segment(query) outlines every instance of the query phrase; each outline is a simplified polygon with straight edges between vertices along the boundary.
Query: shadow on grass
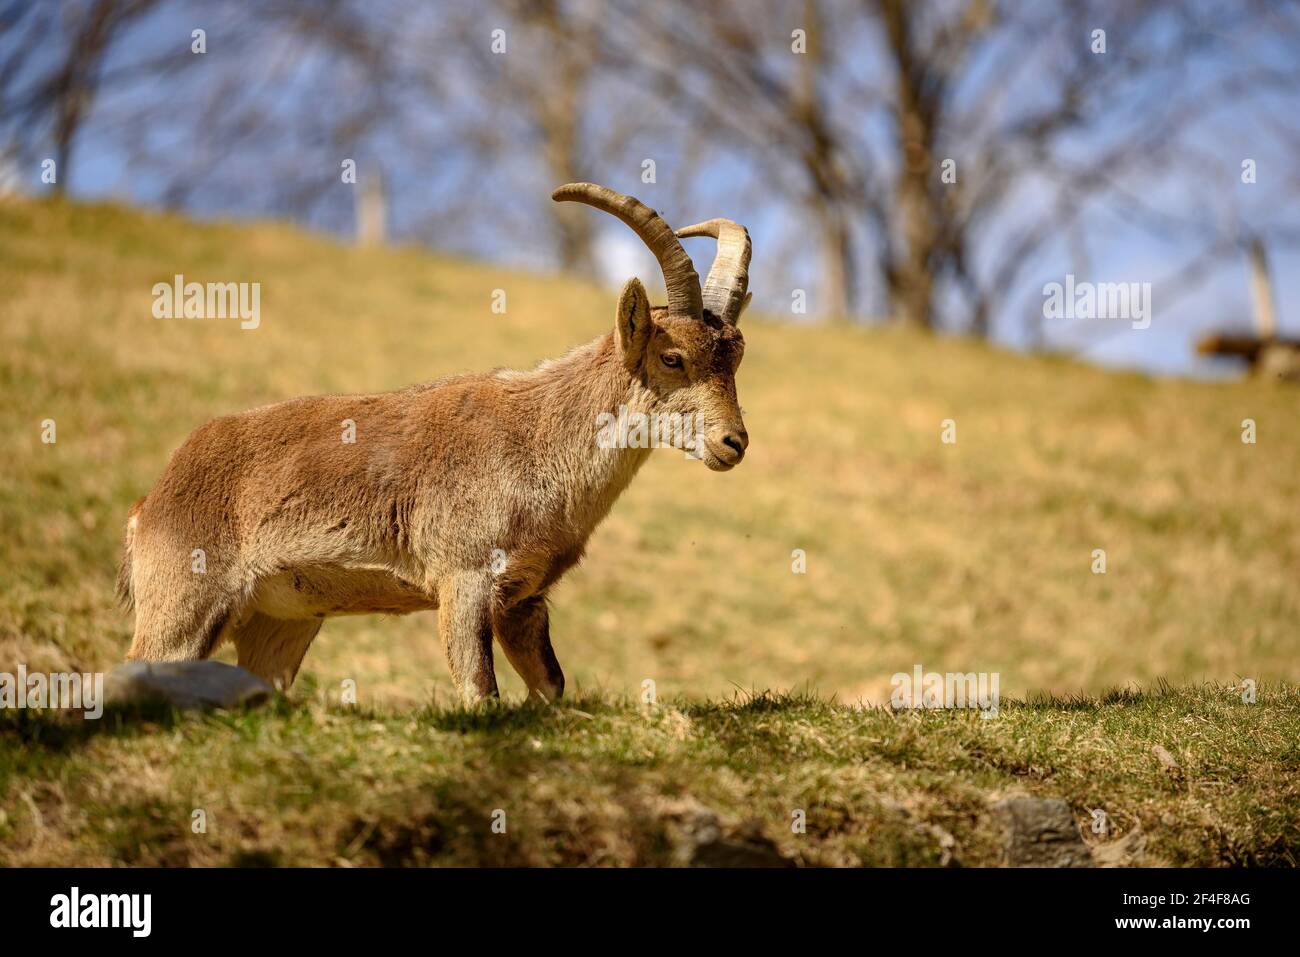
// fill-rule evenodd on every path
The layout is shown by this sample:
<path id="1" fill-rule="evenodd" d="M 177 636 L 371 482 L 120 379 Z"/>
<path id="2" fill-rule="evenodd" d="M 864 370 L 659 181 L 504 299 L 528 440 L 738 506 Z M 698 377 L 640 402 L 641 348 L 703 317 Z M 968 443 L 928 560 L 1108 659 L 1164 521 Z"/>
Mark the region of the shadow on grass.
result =
<path id="1" fill-rule="evenodd" d="M 438 731 L 463 734 L 504 734 L 523 731 L 563 730 L 577 724 L 651 710 L 676 709 L 695 719 L 730 719 L 787 714 L 823 718 L 835 713 L 890 716 L 915 713 L 908 710 L 895 712 L 887 706 L 859 707 L 844 705 L 809 688 L 786 691 L 737 689 L 730 697 L 711 700 L 665 699 L 652 708 L 633 699 L 594 692 L 578 694 L 554 705 L 494 701 L 476 706 L 428 704 L 414 712 L 415 720 Z M 176 727 L 179 723 L 197 717 L 240 726 L 249 731 L 264 720 L 306 715 L 308 701 L 277 696 L 271 703 L 248 709 L 181 712 L 166 703 L 151 702 L 106 708 L 101 718 L 92 720 L 58 711 L 0 709 L 0 744 L 8 743 L 48 753 L 67 753 L 102 735 L 128 738 Z M 1097 695 L 1038 692 L 1021 699 L 1003 698 L 999 708 L 1037 712 L 1090 712 L 1106 708 L 1155 706 L 1178 700 L 1224 701 L 1241 695 L 1238 687 L 1210 682 L 1177 688 L 1162 680 L 1150 689 L 1116 688 Z M 382 720 L 395 716 L 381 709 L 329 707 L 331 713 L 359 721 Z M 941 709 L 919 712 L 924 715 L 949 716 L 974 712 Z"/>
<path id="2" fill-rule="evenodd" d="M 276 698 L 271 704 L 234 710 L 202 709 L 186 713 L 165 702 L 150 701 L 105 707 L 102 716 L 94 719 L 61 711 L 45 709 L 0 710 L 0 742 L 9 742 L 50 754 L 67 753 L 98 737 L 132 738 L 162 730 L 169 730 L 194 717 L 255 720 L 263 716 L 286 716 L 298 710 L 298 706 L 285 698 Z"/>
<path id="3" fill-rule="evenodd" d="M 0 715 L 0 741 L 9 741 L 55 753 L 67 752 L 100 735 L 131 737 L 157 729 L 170 729 L 180 718 L 180 713 L 167 704 L 154 703 L 123 707 L 107 707 L 98 719 L 44 709 L 7 711 Z"/>
<path id="4" fill-rule="evenodd" d="M 566 698 L 553 705 L 530 702 L 519 704 L 494 700 L 477 705 L 439 706 L 436 702 L 425 706 L 417 713 L 417 720 L 439 731 L 461 734 L 534 730 L 580 721 L 590 720 L 601 714 L 624 713 L 631 706 L 625 701 L 615 701 L 593 694 Z"/>
<path id="5" fill-rule="evenodd" d="M 741 716 L 797 712 L 822 714 L 841 707 L 833 697 L 824 697 L 809 687 L 782 692 L 770 690 L 748 690 L 737 688 L 731 697 L 702 702 L 686 701 L 680 703 L 681 709 L 691 717 L 707 717 L 725 714 Z"/>
<path id="6" fill-rule="evenodd" d="M 1240 697 L 1241 689 L 1235 686 L 1212 682 L 1179 686 L 1174 686 L 1164 679 L 1158 679 L 1153 688 L 1143 689 L 1130 687 L 1110 689 L 1098 695 L 1081 694 L 1055 694 L 1048 692 L 1032 692 L 1027 698 L 1003 701 L 1002 707 L 1011 707 L 1037 711 L 1092 711 L 1113 707 L 1135 707 L 1198 698 L 1209 701 L 1231 696 Z"/>
<path id="7" fill-rule="evenodd" d="M 476 706 L 457 705 L 442 707 L 435 703 L 425 706 L 417 716 L 421 722 L 441 731 L 458 733 L 539 730 L 582 721 L 674 708 L 693 718 L 728 716 L 750 716 L 782 713 L 823 714 L 838 708 L 833 700 L 806 689 L 787 692 L 737 690 L 731 697 L 716 700 L 664 699 L 652 706 L 626 697 L 613 697 L 596 692 L 567 697 L 554 705 L 532 703 L 512 704 L 495 700 Z"/>
<path id="8" fill-rule="evenodd" d="M 632 699 L 594 693 L 568 698 L 553 706 L 533 703 L 513 704 L 496 701 L 476 706 L 441 706 L 435 702 L 419 710 L 418 720 L 437 730 L 458 733 L 480 733 L 556 729 L 580 719 L 623 716 L 650 708 Z M 895 716 L 914 715 L 942 717 L 967 716 L 973 719 L 980 716 L 977 711 L 964 709 L 895 710 L 885 704 L 866 707 L 841 704 L 832 696 L 824 696 L 809 687 L 787 691 L 739 689 L 729 697 L 710 700 L 666 699 L 657 703 L 656 709 L 674 708 L 694 719 L 717 719 L 799 714 L 803 717 L 825 717 L 837 713 Z M 1177 687 L 1160 680 L 1152 689 L 1116 688 L 1097 695 L 1036 692 L 1024 698 L 1003 698 L 998 707 L 1012 710 L 1075 712 L 1097 711 L 1104 708 L 1149 706 L 1192 697 L 1209 700 L 1239 693 L 1231 686 L 1211 683 Z"/>

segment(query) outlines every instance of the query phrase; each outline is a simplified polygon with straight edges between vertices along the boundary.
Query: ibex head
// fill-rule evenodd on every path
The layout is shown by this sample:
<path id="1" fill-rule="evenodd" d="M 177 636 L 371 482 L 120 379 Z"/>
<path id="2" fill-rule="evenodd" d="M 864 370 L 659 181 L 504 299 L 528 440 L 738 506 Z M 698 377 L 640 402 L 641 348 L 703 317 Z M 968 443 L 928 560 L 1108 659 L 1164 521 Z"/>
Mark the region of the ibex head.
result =
<path id="1" fill-rule="evenodd" d="M 653 396 L 657 411 L 704 417 L 703 459 L 711 470 L 727 471 L 742 460 L 749 441 L 736 397 L 735 374 L 743 356 L 744 342 L 737 323 L 750 298 L 747 289 L 751 246 L 746 228 L 727 219 L 713 219 L 674 232 L 660 216 L 636 199 L 595 184 L 577 183 L 562 186 L 551 195 L 555 201 L 579 201 L 614 215 L 630 227 L 655 255 L 664 276 L 668 301 L 667 307 L 651 307 L 642 283 L 634 277 L 624 285 L 616 312 L 615 341 L 627 371 Z M 677 237 L 708 236 L 717 239 L 717 253 L 703 290 L 691 261 Z"/>

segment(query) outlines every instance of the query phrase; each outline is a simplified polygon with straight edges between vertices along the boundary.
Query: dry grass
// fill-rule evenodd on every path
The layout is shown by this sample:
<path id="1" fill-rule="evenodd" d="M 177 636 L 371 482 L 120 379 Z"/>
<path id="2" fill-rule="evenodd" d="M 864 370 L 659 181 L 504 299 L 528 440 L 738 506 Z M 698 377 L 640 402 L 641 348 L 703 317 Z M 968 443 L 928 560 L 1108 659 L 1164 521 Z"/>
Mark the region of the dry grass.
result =
<path id="1" fill-rule="evenodd" d="M 573 689 L 602 696 L 635 693 L 646 678 L 684 707 L 740 689 L 807 687 L 845 702 L 887 700 L 891 675 L 920 663 L 932 671 L 999 672 L 1003 695 L 1100 693 L 1112 687 L 1300 680 L 1296 623 L 1300 618 L 1300 453 L 1294 392 L 1256 384 L 1161 381 L 896 332 L 793 327 L 750 318 L 739 388 L 753 445 L 742 468 L 717 476 L 667 450 L 656 454 L 591 542 L 588 559 L 556 589 L 552 633 Z M 612 320 L 612 294 L 578 283 L 402 250 L 347 249 L 279 225 L 206 225 L 111 207 L 13 201 L 0 206 L 0 396 L 6 464 L 0 479 L 0 670 L 99 669 L 118 663 L 129 641 L 130 618 L 114 605 L 112 587 L 124 516 L 188 432 L 212 416 L 304 393 L 384 390 L 458 371 L 529 363 L 602 333 Z M 68 860 L 82 845 L 76 821 L 100 831 L 90 860 L 137 859 L 104 839 L 94 788 L 119 805 L 118 819 L 136 841 L 132 814 L 198 799 L 206 774 L 276 776 L 239 752 L 241 718 L 230 726 L 183 722 L 155 735 L 108 735 L 78 744 L 70 770 L 94 761 L 103 774 L 68 791 L 47 852 L 21 851 L 21 861 Z M 410 719 L 417 731 L 399 747 L 419 752 L 420 720 L 394 717 L 451 694 L 431 615 L 331 620 L 306 659 L 306 686 L 328 697 L 349 677 L 395 739 Z M 153 320 L 151 286 L 178 272 L 192 280 L 262 282 L 262 328 L 241 332 L 236 321 Z M 551 812 L 576 823 L 597 806 L 614 834 L 621 786 L 645 789 L 632 764 L 574 805 L 557 792 Z M 827 734 L 892 733 L 867 711 L 819 711 Z M 288 860 L 328 860 L 287 809 L 279 822 Z M 323 705 L 270 717 L 276 736 L 335 722 Z M 1270 728 L 1295 727 L 1295 696 L 1279 684 Z M 233 818 L 271 827 L 251 784 Z M 230 750 L 186 765 L 184 745 L 213 737 Z M 447 753 L 448 760 L 490 763 L 471 736 Z M 948 816 L 989 783 L 963 778 Z M 608 860 L 656 859 L 645 848 L 618 845 Z M 779 804 L 793 793 L 784 769 L 767 783 Z M 157 770 L 162 759 L 179 761 L 193 781 L 179 794 L 177 771 Z M 728 777 L 701 752 L 699 780 Z M 214 862 L 237 852 L 233 845 L 183 858 Z M 8 778 L 10 796 L 53 786 Z M 718 791 L 736 802 L 757 799 L 757 786 Z M 501 662 L 502 690 L 518 698 L 522 686 Z M 1258 422 L 1258 444 L 1239 441 L 1244 417 Z M 58 443 L 41 444 L 41 420 L 56 419 Z M 1107 550 L 1108 574 L 1090 573 L 1094 548 Z M 507 289 L 509 313 L 490 312 L 495 288 Z M 957 421 L 957 444 L 940 443 L 941 421 Z M 791 573 L 792 550 L 807 551 L 807 575 Z M 817 773 L 860 777 L 833 762 Z M 414 812 L 393 795 L 394 820 Z M 472 774 L 445 794 L 467 794 Z"/>
<path id="2" fill-rule="evenodd" d="M 1063 798 L 1071 805 L 1089 843 L 1124 847 L 1116 862 L 1131 865 L 1296 865 L 1300 843 L 1300 700 L 1294 688 L 1264 686 L 1259 703 L 1247 706 L 1231 688 L 1199 687 L 1097 699 L 1005 704 L 997 721 L 955 711 L 917 713 L 848 708 L 804 695 L 760 695 L 708 702 L 667 701 L 652 708 L 609 696 L 585 696 L 556 708 L 362 710 L 333 708 L 312 697 L 266 711 L 201 717 L 116 718 L 70 726 L 27 713 L 5 724 L 0 770 L 12 811 L 0 814 L 0 862 L 12 865 L 659 865 L 683 863 L 691 850 L 690 823 L 712 811 L 722 839 L 805 865 L 989 865 L 1001 862 L 1000 837 L 989 804 L 1004 795 L 1029 794 Z M 1168 749 L 1181 768 L 1173 779 L 1152 752 L 1153 741 Z M 1094 836 L 1089 826 L 1094 808 L 1106 812 L 1109 832 Z M 193 832 L 194 811 L 206 814 L 206 831 Z M 792 828 L 798 810 L 807 827 Z"/>

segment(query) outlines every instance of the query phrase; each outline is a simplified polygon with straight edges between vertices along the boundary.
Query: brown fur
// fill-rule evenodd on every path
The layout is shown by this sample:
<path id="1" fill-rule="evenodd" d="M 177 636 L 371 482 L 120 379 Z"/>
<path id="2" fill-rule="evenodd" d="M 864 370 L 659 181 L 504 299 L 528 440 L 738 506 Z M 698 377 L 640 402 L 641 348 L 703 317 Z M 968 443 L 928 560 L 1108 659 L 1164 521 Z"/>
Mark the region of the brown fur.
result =
<path id="1" fill-rule="evenodd" d="M 589 536 L 649 455 L 646 449 L 601 449 L 596 444 L 597 415 L 620 408 L 705 415 L 705 462 L 717 471 L 738 463 L 748 441 L 737 404 L 734 375 L 744 349 L 739 331 L 706 313 L 704 322 L 650 309 L 643 285 L 633 278 L 621 293 L 614 332 L 534 369 L 462 376 L 386 394 L 301 398 L 215 419 L 194 432 L 174 455 L 149 495 L 131 510 L 118 589 L 137 612 L 131 659 L 183 660 L 207 657 L 222 641 L 234 640 L 241 666 L 288 687 L 323 619 L 334 615 L 435 610 L 453 679 L 468 702 L 497 694 L 491 647 L 494 636 L 535 697 L 554 701 L 565 682 L 550 643 L 545 595 L 558 578 L 580 559 Z M 344 419 L 355 421 L 356 443 L 342 442 Z M 205 552 L 206 572 L 191 570 L 194 549 Z M 665 352 L 681 356 L 680 370 L 663 364 Z"/>

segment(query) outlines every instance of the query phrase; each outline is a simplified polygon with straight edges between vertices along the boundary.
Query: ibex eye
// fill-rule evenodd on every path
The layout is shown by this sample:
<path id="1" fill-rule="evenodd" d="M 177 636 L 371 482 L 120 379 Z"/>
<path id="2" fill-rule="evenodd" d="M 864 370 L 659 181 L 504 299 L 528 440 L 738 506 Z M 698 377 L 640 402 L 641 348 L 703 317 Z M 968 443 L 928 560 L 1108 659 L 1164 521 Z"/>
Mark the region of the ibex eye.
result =
<path id="1" fill-rule="evenodd" d="M 665 366 L 672 368 L 679 368 L 683 365 L 681 356 L 675 353 L 665 353 L 661 355 L 661 360 Z"/>

